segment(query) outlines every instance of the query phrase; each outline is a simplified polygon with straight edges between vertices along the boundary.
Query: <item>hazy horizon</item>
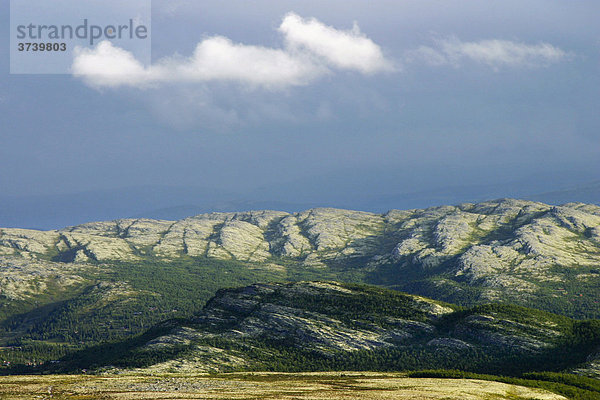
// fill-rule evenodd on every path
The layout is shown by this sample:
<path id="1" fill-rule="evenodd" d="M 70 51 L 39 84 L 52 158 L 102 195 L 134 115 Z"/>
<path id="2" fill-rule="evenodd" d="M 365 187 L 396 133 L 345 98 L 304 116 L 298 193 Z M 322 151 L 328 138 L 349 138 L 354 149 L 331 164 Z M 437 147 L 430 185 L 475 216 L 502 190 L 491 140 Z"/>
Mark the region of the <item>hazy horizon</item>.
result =
<path id="1" fill-rule="evenodd" d="M 126 217 L 171 207 L 277 203 L 291 206 L 318 205 L 374 210 L 484 199 L 491 197 L 528 197 L 600 181 L 600 68 L 600 28 L 595 20 L 600 2 L 518 2 L 403 1 L 253 2 L 183 1 L 171 2 L 154 0 L 152 6 L 152 66 L 122 56 L 117 45 L 91 46 L 73 60 L 72 75 L 9 75 L 9 29 L 1 32 L 0 111 L 0 207 L 0 224 L 32 226 L 36 217 L 40 226 L 105 217 Z M 133 194 L 139 187 L 175 187 L 173 195 L 161 194 L 155 201 Z M 0 0 L 0 23 L 9 26 L 9 0 Z M 96 199 L 83 196 L 68 203 L 70 194 L 113 193 Z M 128 197 L 119 206 L 118 190 Z M 56 206 L 42 206 L 55 200 Z"/>

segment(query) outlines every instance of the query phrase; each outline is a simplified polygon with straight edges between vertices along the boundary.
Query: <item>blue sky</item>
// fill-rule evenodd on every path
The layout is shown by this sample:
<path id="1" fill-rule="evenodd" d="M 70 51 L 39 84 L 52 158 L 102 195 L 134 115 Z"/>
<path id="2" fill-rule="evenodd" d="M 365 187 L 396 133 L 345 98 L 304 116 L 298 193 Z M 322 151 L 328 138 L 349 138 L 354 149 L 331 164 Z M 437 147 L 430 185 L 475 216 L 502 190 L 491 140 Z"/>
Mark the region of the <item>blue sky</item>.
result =
<path id="1" fill-rule="evenodd" d="M 540 175 L 551 181 L 553 175 L 595 180 L 600 166 L 600 26 L 598 1 L 370 1 L 152 1 L 152 66 L 125 55 L 115 44 L 89 48 L 73 61 L 73 75 L 9 75 L 9 1 L 0 1 L 1 42 L 0 105 L 0 187 L 4 196 L 65 193 L 145 185 L 169 185 L 214 188 L 245 194 L 263 188 L 284 187 L 288 198 L 303 197 L 306 182 L 322 182 L 313 188 L 310 201 L 318 202 L 320 189 L 328 188 L 345 196 L 369 190 L 382 195 L 435 187 L 508 181 Z"/>

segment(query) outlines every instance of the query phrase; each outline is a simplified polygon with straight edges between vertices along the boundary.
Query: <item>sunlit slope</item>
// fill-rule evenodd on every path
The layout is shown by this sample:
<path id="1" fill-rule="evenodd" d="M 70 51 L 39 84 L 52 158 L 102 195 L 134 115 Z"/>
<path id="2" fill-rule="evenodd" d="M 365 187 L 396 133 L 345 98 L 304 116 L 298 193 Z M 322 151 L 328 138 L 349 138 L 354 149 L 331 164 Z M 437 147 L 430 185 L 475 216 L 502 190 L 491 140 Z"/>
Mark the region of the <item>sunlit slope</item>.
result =
<path id="1" fill-rule="evenodd" d="M 489 202 L 403 211 L 394 210 L 381 214 L 332 209 L 314 209 L 294 214 L 272 211 L 205 214 L 177 221 L 162 221 L 142 219 L 90 223 L 57 231 L 37 231 L 14 229 L 0 229 L 1 292 L 7 299 L 29 297 L 42 292 L 44 282 L 57 280 L 58 287 L 68 287 L 79 281 L 77 270 L 87 270 L 100 264 L 109 269 L 116 263 L 130 263 L 134 269 L 147 262 L 168 264 L 173 261 L 223 260 L 230 261 L 273 272 L 273 278 L 300 279 L 307 277 L 373 283 L 463 304 L 473 304 L 498 300 L 533 306 L 577 317 L 600 317 L 599 291 L 600 283 L 600 207 L 577 203 L 555 206 L 527 201 L 505 199 Z M 30 273 L 24 273 L 30 264 L 41 272 L 32 283 Z M 65 273 L 51 273 L 57 268 L 63 269 Z"/>
<path id="2" fill-rule="evenodd" d="M 422 297 L 370 286 L 330 282 L 257 283 L 238 289 L 220 290 L 201 312 L 191 318 L 166 321 L 136 339 L 89 349 L 69 356 L 53 370 L 66 371 L 107 367 L 125 369 L 135 368 L 147 372 L 220 372 L 249 370 L 266 371 L 381 370 L 455 369 L 493 374 L 519 374 L 535 371 L 568 371 L 585 365 L 590 355 L 600 347 L 600 321 L 579 321 L 538 310 L 506 305 L 484 305 L 466 309 Z"/>

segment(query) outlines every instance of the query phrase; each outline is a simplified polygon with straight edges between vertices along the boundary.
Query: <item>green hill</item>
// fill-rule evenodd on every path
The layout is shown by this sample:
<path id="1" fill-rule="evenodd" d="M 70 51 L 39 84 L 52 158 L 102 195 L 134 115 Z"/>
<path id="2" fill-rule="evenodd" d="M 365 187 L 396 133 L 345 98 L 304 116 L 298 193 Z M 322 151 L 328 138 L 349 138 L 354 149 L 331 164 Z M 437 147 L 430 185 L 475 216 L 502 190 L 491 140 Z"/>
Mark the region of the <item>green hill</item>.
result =
<path id="1" fill-rule="evenodd" d="M 585 366 L 591 354 L 600 347 L 600 320 L 578 321 L 562 316 L 518 306 L 494 304 L 465 308 L 425 298 L 371 286 L 330 282 L 297 282 L 289 283 L 255 284 L 237 289 L 220 290 L 201 312 L 188 319 L 175 319 L 160 324 L 142 335 L 125 341 L 97 346 L 69 355 L 60 363 L 52 365 L 53 370 L 65 372 L 106 367 L 158 373 L 179 372 L 283 371 L 287 372 L 347 370 L 394 371 L 432 369 L 456 369 L 473 372 L 512 375 L 543 371 L 568 371 Z"/>

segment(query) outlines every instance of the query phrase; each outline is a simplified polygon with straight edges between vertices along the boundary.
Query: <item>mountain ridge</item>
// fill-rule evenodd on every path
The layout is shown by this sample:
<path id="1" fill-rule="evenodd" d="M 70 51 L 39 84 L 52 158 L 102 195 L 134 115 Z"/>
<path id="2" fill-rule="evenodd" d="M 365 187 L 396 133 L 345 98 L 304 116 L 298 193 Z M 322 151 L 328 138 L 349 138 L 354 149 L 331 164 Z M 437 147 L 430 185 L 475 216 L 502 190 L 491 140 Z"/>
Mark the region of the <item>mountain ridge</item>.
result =
<path id="1" fill-rule="evenodd" d="M 174 317 L 187 318 L 199 311 L 218 289 L 244 286 L 258 282 L 311 281 L 320 280 L 372 284 L 467 307 L 493 302 L 500 302 L 532 307 L 579 319 L 600 318 L 600 207 L 579 203 L 554 206 L 524 200 L 502 199 L 494 201 L 410 210 L 392 210 L 383 214 L 324 208 L 295 213 L 268 211 L 205 214 L 177 221 L 134 219 L 95 222 L 51 231 L 0 228 L 0 355 L 15 362 L 27 363 L 34 358 L 51 359 L 110 340 L 121 340 L 138 335 L 160 322 Z"/>
<path id="2" fill-rule="evenodd" d="M 327 208 L 318 208 L 296 213 L 261 211 L 204 214 L 177 221 L 129 219 L 89 223 L 52 231 L 0 229 L 0 262 L 28 259 L 35 263 L 85 265 L 98 263 L 159 261 L 163 262 L 191 257 L 233 261 L 292 272 L 297 270 L 350 272 L 361 275 L 366 281 L 409 291 L 416 290 L 416 281 L 427 296 L 430 285 L 459 290 L 468 289 L 463 283 L 483 289 L 476 295 L 482 301 L 493 301 L 508 297 L 534 298 L 540 294 L 540 285 L 553 287 L 554 293 L 545 293 L 550 297 L 562 295 L 569 290 L 560 286 L 559 281 L 579 280 L 587 287 L 600 280 L 600 206 L 576 203 L 554 206 L 524 200 L 502 199 L 497 201 L 411 210 L 392 210 L 382 214 Z M 414 287 L 406 286 L 406 281 L 398 278 L 402 275 L 419 275 L 413 278 Z M 469 302 L 455 297 L 446 300 Z M 440 278 L 432 282 L 430 274 Z"/>
<path id="3" fill-rule="evenodd" d="M 599 377 L 600 371 L 585 360 L 600 347 L 600 321 L 574 321 L 569 318 L 526 308 L 506 305 L 485 305 L 467 309 L 422 297 L 364 285 L 329 282 L 300 281 L 292 283 L 260 283 L 240 288 L 219 290 L 200 312 L 188 319 L 168 321 L 149 331 L 139 340 L 104 346 L 74 354 L 67 358 L 61 368 L 101 368 L 109 366 L 146 373 L 169 373 L 258 371 L 383 370 L 407 370 L 441 368 L 460 369 L 474 372 L 519 374 L 536 371 L 560 371 L 577 369 L 580 374 Z"/>

